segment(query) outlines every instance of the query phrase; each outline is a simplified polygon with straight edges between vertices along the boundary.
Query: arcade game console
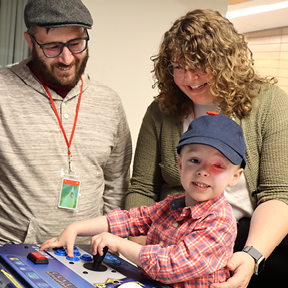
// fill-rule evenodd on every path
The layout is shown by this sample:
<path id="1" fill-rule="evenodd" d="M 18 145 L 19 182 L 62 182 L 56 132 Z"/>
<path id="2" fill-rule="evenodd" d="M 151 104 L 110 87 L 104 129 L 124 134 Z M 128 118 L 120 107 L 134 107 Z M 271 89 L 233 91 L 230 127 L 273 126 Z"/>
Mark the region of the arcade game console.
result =
<path id="1" fill-rule="evenodd" d="M 27 288 L 31 287 L 44 288 L 64 288 L 88 288 L 92 287 L 105 288 L 126 288 L 133 288 L 137 287 L 148 288 L 159 288 L 167 286 L 167 285 L 156 282 L 139 273 L 139 269 L 135 266 L 108 251 L 103 257 L 91 255 L 88 245 L 80 245 L 74 248 L 74 258 L 67 257 L 66 248 L 48 249 L 44 251 L 39 251 L 39 247 L 36 245 L 18 244 L 6 244 L 0 248 L 0 288 Z"/>

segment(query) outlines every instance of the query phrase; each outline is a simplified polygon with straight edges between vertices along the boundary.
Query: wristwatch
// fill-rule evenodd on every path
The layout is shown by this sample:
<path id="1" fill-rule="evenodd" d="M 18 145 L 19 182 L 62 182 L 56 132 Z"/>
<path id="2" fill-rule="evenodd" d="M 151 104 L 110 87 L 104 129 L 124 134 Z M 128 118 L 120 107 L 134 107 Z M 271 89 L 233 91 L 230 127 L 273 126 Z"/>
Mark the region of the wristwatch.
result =
<path id="1" fill-rule="evenodd" d="M 247 246 L 242 250 L 245 252 L 249 254 L 255 261 L 255 265 L 254 274 L 259 275 L 264 268 L 265 264 L 265 259 L 263 255 L 252 246 Z"/>

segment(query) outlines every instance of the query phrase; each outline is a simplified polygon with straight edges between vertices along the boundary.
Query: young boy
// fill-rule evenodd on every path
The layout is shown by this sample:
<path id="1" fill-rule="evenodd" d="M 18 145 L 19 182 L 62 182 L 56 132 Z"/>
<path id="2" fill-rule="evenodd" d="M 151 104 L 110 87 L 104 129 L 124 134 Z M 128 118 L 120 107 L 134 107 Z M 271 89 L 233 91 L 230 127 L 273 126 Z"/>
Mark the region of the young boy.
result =
<path id="1" fill-rule="evenodd" d="M 221 114 L 211 114 L 197 118 L 191 122 L 187 131 L 183 134 L 177 147 L 178 157 L 178 168 L 185 193 L 171 196 L 149 207 L 143 206 L 124 211 L 119 209 L 110 212 L 106 215 L 72 224 L 65 229 L 58 238 L 48 240 L 40 246 L 40 250 L 62 246 L 66 246 L 68 255 L 73 257 L 73 247 L 77 236 L 93 236 L 91 240 L 91 252 L 103 255 L 102 250 L 106 245 L 113 252 L 119 252 L 125 257 L 139 266 L 150 277 L 155 280 L 178 287 L 209 287 L 211 283 L 224 282 L 229 276 L 229 271 L 224 267 L 233 254 L 233 247 L 236 234 L 236 224 L 230 205 L 226 202 L 223 192 L 227 185 L 234 186 L 238 181 L 246 164 L 245 151 L 246 149 L 242 129 L 235 121 Z M 147 245 L 143 246 L 125 239 L 124 238 L 130 236 L 147 235 Z"/>

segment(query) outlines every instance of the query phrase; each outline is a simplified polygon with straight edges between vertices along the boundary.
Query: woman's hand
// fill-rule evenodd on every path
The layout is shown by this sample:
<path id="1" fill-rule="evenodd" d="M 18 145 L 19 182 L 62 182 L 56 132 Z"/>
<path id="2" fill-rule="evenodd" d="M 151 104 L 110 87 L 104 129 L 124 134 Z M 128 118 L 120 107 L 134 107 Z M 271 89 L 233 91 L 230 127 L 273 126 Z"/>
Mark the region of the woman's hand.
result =
<path id="1" fill-rule="evenodd" d="M 236 252 L 228 263 L 227 268 L 231 271 L 232 271 L 233 276 L 226 281 L 228 282 L 220 283 L 215 283 L 211 285 L 210 284 L 210 288 L 245 288 L 247 287 L 252 276 L 254 272 L 255 262 L 253 258 L 248 254 L 245 252 Z"/>

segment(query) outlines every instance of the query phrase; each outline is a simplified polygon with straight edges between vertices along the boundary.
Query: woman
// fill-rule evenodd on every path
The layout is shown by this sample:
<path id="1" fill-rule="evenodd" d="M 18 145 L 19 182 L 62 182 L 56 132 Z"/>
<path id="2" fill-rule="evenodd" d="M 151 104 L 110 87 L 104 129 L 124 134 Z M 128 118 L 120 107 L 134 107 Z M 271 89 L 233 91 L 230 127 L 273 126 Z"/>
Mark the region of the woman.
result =
<path id="1" fill-rule="evenodd" d="M 246 152 L 247 164 L 241 180 L 233 189 L 226 189 L 225 194 L 228 201 L 232 206 L 238 225 L 238 234 L 234 254 L 228 265 L 233 275 L 226 283 L 212 285 L 213 288 L 238 287 L 251 287 L 277 287 L 276 283 L 282 277 L 270 269 L 275 258 L 277 273 L 287 265 L 281 263 L 276 250 L 267 262 L 265 272 L 252 278 L 255 269 L 259 274 L 264 262 L 259 255 L 267 259 L 275 248 L 288 233 L 288 156 L 288 95 L 276 85 L 277 79 L 258 76 L 253 67 L 254 61 L 243 35 L 238 33 L 230 22 L 218 12 L 210 10 L 194 10 L 175 21 L 170 30 L 166 32 L 160 46 L 159 54 L 153 58 L 154 63 L 155 83 L 159 90 L 159 94 L 148 108 L 143 120 L 138 139 L 134 160 L 133 175 L 127 197 L 126 208 L 150 204 L 163 199 L 168 195 L 183 192 L 177 169 L 177 154 L 175 149 L 180 137 L 192 120 L 204 114 L 209 110 L 219 111 L 229 117 L 233 118 L 243 129 L 247 148 Z M 268 279 L 273 280 L 273 285 L 268 283 Z M 240 251 L 245 247 L 246 252 Z M 259 263 L 255 264 L 254 257 Z M 284 255 L 283 251 L 278 255 Z"/>

